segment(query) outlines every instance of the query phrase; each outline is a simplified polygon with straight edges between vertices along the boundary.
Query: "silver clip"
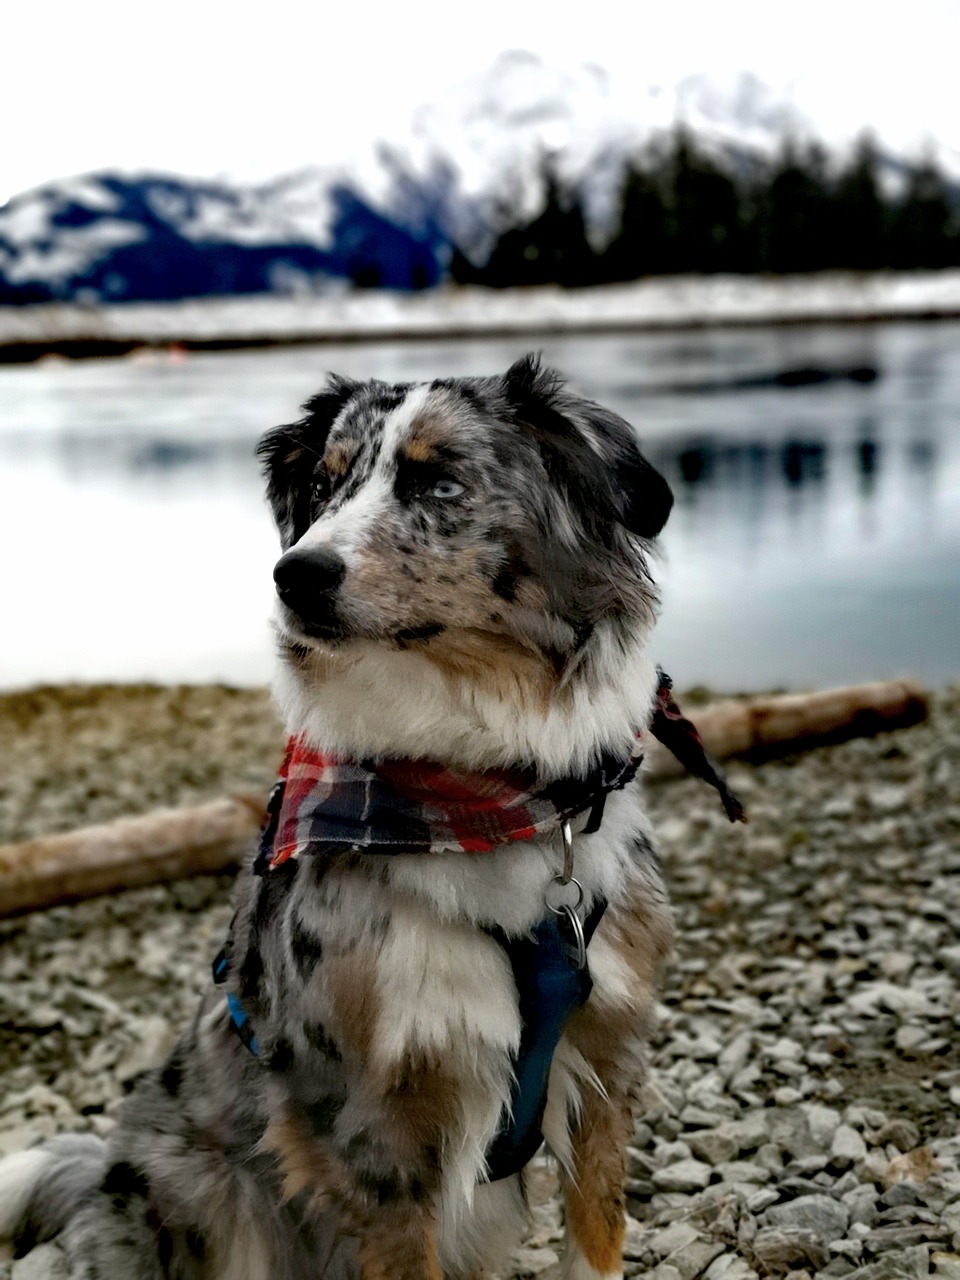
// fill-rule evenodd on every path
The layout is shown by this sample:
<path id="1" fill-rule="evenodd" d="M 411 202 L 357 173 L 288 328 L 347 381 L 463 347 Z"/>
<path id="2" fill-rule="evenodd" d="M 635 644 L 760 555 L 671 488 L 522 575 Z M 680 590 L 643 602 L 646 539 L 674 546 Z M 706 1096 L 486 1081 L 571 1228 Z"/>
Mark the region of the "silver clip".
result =
<path id="1" fill-rule="evenodd" d="M 568 920 L 574 936 L 575 957 L 578 970 L 583 970 L 586 966 L 586 947 L 582 924 L 576 910 L 568 906 L 564 906 L 559 913 L 565 915 Z"/>
<path id="2" fill-rule="evenodd" d="M 554 877 L 547 885 L 544 896 L 545 905 L 554 915 L 566 917 L 573 935 L 573 943 L 577 968 L 582 971 L 586 966 L 586 947 L 582 924 L 578 912 L 584 900 L 582 885 L 573 875 L 573 852 L 572 833 L 569 820 L 565 818 L 561 824 L 564 857 L 562 873 Z M 571 888 L 575 889 L 575 896 L 571 901 L 571 894 L 563 892 Z"/>
<path id="3" fill-rule="evenodd" d="M 573 853 L 572 832 L 569 819 L 564 819 L 560 827 L 563 845 L 564 858 L 563 869 L 560 879 L 563 884 L 569 883 L 573 877 Z"/>

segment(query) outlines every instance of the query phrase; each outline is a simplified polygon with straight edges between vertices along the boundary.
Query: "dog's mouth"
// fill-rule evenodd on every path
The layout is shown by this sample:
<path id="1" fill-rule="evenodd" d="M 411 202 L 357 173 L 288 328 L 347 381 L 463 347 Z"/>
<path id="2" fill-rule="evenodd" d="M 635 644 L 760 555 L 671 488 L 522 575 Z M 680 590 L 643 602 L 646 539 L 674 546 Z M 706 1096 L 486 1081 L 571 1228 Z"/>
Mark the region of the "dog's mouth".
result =
<path id="1" fill-rule="evenodd" d="M 352 638 L 352 633 L 338 620 L 332 618 L 324 621 L 303 619 L 285 606 L 280 605 L 275 616 L 274 624 L 282 646 L 286 649 L 307 651 L 318 648 L 328 648 L 339 645 Z"/>
<path id="2" fill-rule="evenodd" d="M 330 618 L 323 621 L 303 619 L 281 604 L 275 624 L 282 647 L 298 657 L 314 650 L 328 650 L 342 647 L 353 641 L 373 642 L 395 649 L 405 649 L 426 643 L 448 630 L 445 624 L 433 621 L 387 631 L 370 631 L 352 626 L 337 618 Z"/>

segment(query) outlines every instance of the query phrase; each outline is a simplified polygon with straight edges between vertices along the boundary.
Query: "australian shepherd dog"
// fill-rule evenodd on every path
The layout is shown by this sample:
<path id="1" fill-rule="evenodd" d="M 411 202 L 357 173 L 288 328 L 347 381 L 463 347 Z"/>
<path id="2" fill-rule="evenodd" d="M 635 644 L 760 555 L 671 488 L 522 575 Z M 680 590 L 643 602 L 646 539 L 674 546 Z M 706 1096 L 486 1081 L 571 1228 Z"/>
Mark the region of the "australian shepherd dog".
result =
<path id="1" fill-rule="evenodd" d="M 655 698 L 658 677 L 646 649 L 657 606 L 649 555 L 673 501 L 667 484 L 641 454 L 632 430 L 619 416 L 575 394 L 531 356 L 499 375 L 393 385 L 332 377 L 295 423 L 270 431 L 259 448 L 284 552 L 276 567 L 277 696 L 293 745 L 284 815 L 275 803 L 257 862 L 240 876 L 232 933 L 206 998 L 166 1064 L 140 1077 L 108 1139 L 66 1134 L 0 1163 L 0 1233 L 21 1251 L 59 1235 L 71 1276 L 85 1280 L 310 1280 L 323 1276 L 407 1280 L 474 1277 L 502 1264 L 525 1230 L 524 1165 L 543 1138 L 558 1164 L 565 1202 L 567 1276 L 585 1280 L 622 1275 L 625 1161 L 646 1016 L 671 938 L 670 915 L 637 785 L 624 785 Z M 560 964 L 577 971 L 580 995 L 542 1036 L 538 1008 L 551 919 L 563 925 Z M 345 844 L 328 839 L 331 805 L 351 833 Z M 277 822 L 294 830 L 293 844 L 278 844 Z M 446 812 L 441 839 L 429 830 L 436 812 Z"/>

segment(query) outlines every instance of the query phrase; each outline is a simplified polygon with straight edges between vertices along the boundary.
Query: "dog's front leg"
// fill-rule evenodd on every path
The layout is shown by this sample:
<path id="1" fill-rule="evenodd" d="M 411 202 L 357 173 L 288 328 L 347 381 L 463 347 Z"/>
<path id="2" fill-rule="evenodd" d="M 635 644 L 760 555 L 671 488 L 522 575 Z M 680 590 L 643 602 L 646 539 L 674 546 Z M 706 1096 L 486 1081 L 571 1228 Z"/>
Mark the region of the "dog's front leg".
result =
<path id="1" fill-rule="evenodd" d="M 329 1124 L 329 1108 L 288 1103 L 272 1119 L 262 1145 L 277 1158 L 286 1199 L 301 1198 L 318 1213 L 335 1210 L 342 1234 L 357 1240 L 357 1260 L 362 1280 L 442 1280 L 437 1255 L 437 1218 L 442 1176 L 441 1153 L 450 1136 L 444 1132 L 444 1097 L 451 1085 L 437 1070 L 408 1064 L 389 1081 L 365 1075 L 360 1069 L 333 1125 Z"/>
<path id="2" fill-rule="evenodd" d="M 632 1130 L 632 1117 L 629 1099 L 608 1089 L 606 1098 L 589 1088 L 584 1094 L 579 1121 L 571 1133 L 574 1178 L 562 1174 L 568 1242 L 566 1276 L 571 1280 L 611 1280 L 622 1275 L 622 1251 L 624 1231 L 624 1195 L 626 1146 Z"/>
<path id="3" fill-rule="evenodd" d="M 358 1259 L 363 1280 L 442 1280 L 437 1255 L 434 1221 L 412 1205 L 401 1203 L 390 1207 L 381 1207 L 369 1227 L 358 1249 Z"/>
<path id="4" fill-rule="evenodd" d="M 442 1153 L 449 1144 L 456 1121 L 456 1082 L 436 1063 L 409 1059 L 393 1069 L 388 1080 L 371 1081 L 380 1096 L 375 1115 L 348 1138 L 345 1126 L 339 1143 L 345 1170 L 352 1184 L 347 1195 L 347 1212 L 361 1241 L 357 1254 L 363 1280 L 440 1280 L 441 1272 L 437 1256 L 437 1217 L 442 1179 Z"/>
<path id="5" fill-rule="evenodd" d="M 641 1075 L 641 1045 L 644 1023 L 653 1001 L 657 975 L 672 942 L 672 923 L 663 895 L 647 883 L 629 906 L 610 907 L 590 947 L 595 983 L 590 1000 L 572 1017 L 564 1035 L 589 1065 L 600 1090 L 586 1079 L 580 1089 L 580 1113 L 570 1132 L 573 1177 L 564 1177 L 568 1240 L 567 1280 L 608 1280 L 622 1276 L 626 1163 L 626 1148 L 633 1131 L 631 1098 Z"/>

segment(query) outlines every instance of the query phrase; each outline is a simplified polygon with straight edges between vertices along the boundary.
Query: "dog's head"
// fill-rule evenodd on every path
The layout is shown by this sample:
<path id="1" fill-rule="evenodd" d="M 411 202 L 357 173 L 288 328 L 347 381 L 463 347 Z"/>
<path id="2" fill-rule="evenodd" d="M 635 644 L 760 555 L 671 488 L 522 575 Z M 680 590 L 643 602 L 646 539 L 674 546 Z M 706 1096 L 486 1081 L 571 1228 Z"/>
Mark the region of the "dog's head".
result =
<path id="1" fill-rule="evenodd" d="M 451 674 L 468 677 L 525 664 L 543 680 L 562 683 L 579 664 L 598 628 L 634 635 L 652 620 L 655 598 L 644 554 L 666 520 L 673 499 L 667 484 L 641 454 L 631 429 L 620 417 L 566 390 L 560 377 L 526 356 L 500 377 L 454 379 L 416 385 L 334 379 L 308 403 L 299 422 L 272 430 L 260 444 L 270 500 L 285 550 L 275 569 L 279 632 L 290 656 L 314 650 L 346 652 L 359 642 L 416 650 Z"/>

